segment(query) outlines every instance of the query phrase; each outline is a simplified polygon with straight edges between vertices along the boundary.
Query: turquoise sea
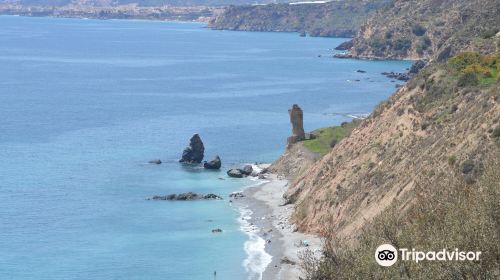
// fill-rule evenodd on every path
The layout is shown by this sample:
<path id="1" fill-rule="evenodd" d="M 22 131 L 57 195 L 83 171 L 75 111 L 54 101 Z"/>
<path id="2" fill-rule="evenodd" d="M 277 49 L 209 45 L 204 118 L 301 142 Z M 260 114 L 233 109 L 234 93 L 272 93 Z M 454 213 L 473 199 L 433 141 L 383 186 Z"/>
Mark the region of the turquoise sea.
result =
<path id="1" fill-rule="evenodd" d="M 213 271 L 217 270 L 217 279 L 260 279 L 257 246 L 244 246 L 257 240 L 240 229 L 240 212 L 225 201 L 172 202 L 145 200 L 150 196 L 191 191 L 226 195 L 255 182 L 245 179 L 227 179 L 224 170 L 241 163 L 269 162 L 278 157 L 290 132 L 287 109 L 295 102 L 304 109 L 306 130 L 337 124 L 350 118 L 333 113 L 358 114 L 369 113 L 374 106 L 394 92 L 395 84 L 379 73 L 386 71 L 403 71 L 411 63 L 400 61 L 365 61 L 332 59 L 330 50 L 345 39 L 303 38 L 295 34 L 212 31 L 197 23 L 37 18 L 0 16 L 0 279 L 167 279 L 184 280 L 213 279 Z M 205 143 L 207 159 L 219 154 L 223 161 L 223 170 L 216 173 L 179 165 L 177 161 L 193 133 L 199 133 Z M 149 165 L 146 161 L 157 158 L 163 159 L 163 165 Z M 223 228 L 223 234 L 211 234 L 213 228 Z M 367 70 L 366 74 L 356 73 L 357 69 Z"/>

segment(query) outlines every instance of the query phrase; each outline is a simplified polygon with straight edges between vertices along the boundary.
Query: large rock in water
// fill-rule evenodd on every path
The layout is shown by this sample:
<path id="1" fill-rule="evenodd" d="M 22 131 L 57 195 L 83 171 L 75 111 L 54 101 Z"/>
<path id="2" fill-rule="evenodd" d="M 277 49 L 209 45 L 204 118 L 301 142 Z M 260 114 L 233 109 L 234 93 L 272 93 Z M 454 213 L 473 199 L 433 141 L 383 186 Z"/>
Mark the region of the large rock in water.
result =
<path id="1" fill-rule="evenodd" d="M 217 170 L 221 168 L 221 160 L 219 156 L 218 155 L 212 160 L 207 162 L 206 160 L 204 163 L 204 168 L 206 169 L 210 169 Z"/>
<path id="2" fill-rule="evenodd" d="M 239 169 L 241 173 L 247 176 L 251 175 L 253 171 L 253 169 L 252 165 L 246 165 L 242 168 L 244 169 Z"/>
<path id="3" fill-rule="evenodd" d="M 203 159 L 204 155 L 204 145 L 199 135 L 198 134 L 194 134 L 190 140 L 190 145 L 185 148 L 183 152 L 182 157 L 178 162 L 192 164 L 201 163 Z"/>
<path id="4" fill-rule="evenodd" d="M 227 175 L 230 177 L 237 178 L 243 178 L 244 176 L 244 175 L 241 171 L 240 169 L 229 169 L 231 170 L 227 171 Z"/>
<path id="5" fill-rule="evenodd" d="M 288 110 L 291 124 L 292 124 L 292 134 L 293 135 L 288 138 L 288 144 L 292 144 L 301 141 L 305 139 L 305 134 L 303 126 L 303 112 L 301 108 L 296 104 L 294 104 L 291 109 Z"/>

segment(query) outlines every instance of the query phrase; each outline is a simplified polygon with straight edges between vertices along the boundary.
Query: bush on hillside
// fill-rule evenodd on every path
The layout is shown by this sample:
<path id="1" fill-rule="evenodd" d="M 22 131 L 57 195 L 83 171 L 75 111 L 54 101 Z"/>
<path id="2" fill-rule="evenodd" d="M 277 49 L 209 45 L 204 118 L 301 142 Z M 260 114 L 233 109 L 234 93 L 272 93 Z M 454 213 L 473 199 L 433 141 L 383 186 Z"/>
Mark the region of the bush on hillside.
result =
<path id="1" fill-rule="evenodd" d="M 427 31 L 425 27 L 424 27 L 419 24 L 417 24 L 412 27 L 412 32 L 417 36 L 423 36 L 426 32 Z"/>
<path id="2" fill-rule="evenodd" d="M 471 86 L 475 86 L 479 84 L 479 79 L 477 74 L 472 72 L 467 73 L 461 74 L 458 80 L 457 85 L 461 87 Z"/>

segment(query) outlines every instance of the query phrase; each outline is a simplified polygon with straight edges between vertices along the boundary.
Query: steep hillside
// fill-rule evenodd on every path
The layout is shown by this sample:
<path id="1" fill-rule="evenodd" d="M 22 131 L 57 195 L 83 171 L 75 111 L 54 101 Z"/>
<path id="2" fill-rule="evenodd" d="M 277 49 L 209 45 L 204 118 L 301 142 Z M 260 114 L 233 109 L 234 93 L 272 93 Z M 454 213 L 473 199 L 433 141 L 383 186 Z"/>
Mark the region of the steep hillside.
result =
<path id="1" fill-rule="evenodd" d="M 366 0 L 360 1 L 348 0 L 317 4 L 279 4 L 248 6 L 234 6 L 227 8 L 225 12 L 210 21 L 209 26 L 214 29 L 240 30 L 247 31 L 268 31 L 308 33 L 312 36 L 324 36 L 353 37 L 359 29 L 361 25 L 369 14 L 389 3 L 391 0 Z"/>
<path id="2" fill-rule="evenodd" d="M 369 118 L 361 122 L 350 135 L 342 140 L 326 155 L 295 180 L 287 192 L 287 198 L 296 204 L 295 220 L 300 230 L 319 233 L 334 232 L 337 237 L 353 241 L 362 233 L 361 229 L 370 221 L 392 205 L 398 205 L 397 213 L 404 213 L 414 202 L 422 188 L 438 192 L 434 187 L 439 182 L 461 178 L 472 188 L 476 188 L 477 180 L 488 166 L 489 159 L 498 159 L 500 143 L 500 54 L 484 56 L 474 53 L 466 53 L 452 59 L 446 64 L 437 64 L 427 67 L 387 101 L 378 106 Z M 325 223 L 332 227 L 325 229 Z"/>
<path id="3" fill-rule="evenodd" d="M 471 50 L 487 53 L 498 50 L 499 39 L 495 38 L 495 34 L 500 31 L 500 2 L 496 0 L 446 0 L 442 1 L 430 0 L 396 0 L 390 7 L 380 10 L 366 21 L 353 41 L 354 46 L 351 50 L 352 54 L 357 57 L 402 58 L 418 59 L 422 58 L 444 60 L 460 51 Z"/>

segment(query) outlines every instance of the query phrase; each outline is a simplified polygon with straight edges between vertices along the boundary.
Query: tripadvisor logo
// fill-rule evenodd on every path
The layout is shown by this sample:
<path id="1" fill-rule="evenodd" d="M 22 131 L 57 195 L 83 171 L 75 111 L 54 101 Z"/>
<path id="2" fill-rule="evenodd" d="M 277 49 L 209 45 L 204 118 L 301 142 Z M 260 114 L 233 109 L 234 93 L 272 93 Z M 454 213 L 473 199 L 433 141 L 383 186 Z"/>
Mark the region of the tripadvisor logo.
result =
<path id="1" fill-rule="evenodd" d="M 395 247 L 389 244 L 384 244 L 379 246 L 376 250 L 375 255 L 375 259 L 379 265 L 384 266 L 386 267 L 391 266 L 396 262 L 398 258 L 397 251 Z"/>
<path id="2" fill-rule="evenodd" d="M 480 259 L 481 252 L 465 251 L 459 251 L 459 249 L 451 250 L 443 249 L 439 251 L 419 251 L 412 249 L 401 248 L 398 250 L 393 246 L 389 244 L 383 244 L 378 247 L 375 252 L 375 259 L 378 264 L 385 267 L 391 266 L 396 263 L 398 259 L 399 254 L 401 261 L 412 261 L 416 263 L 426 260 L 429 261 L 479 261 Z"/>

